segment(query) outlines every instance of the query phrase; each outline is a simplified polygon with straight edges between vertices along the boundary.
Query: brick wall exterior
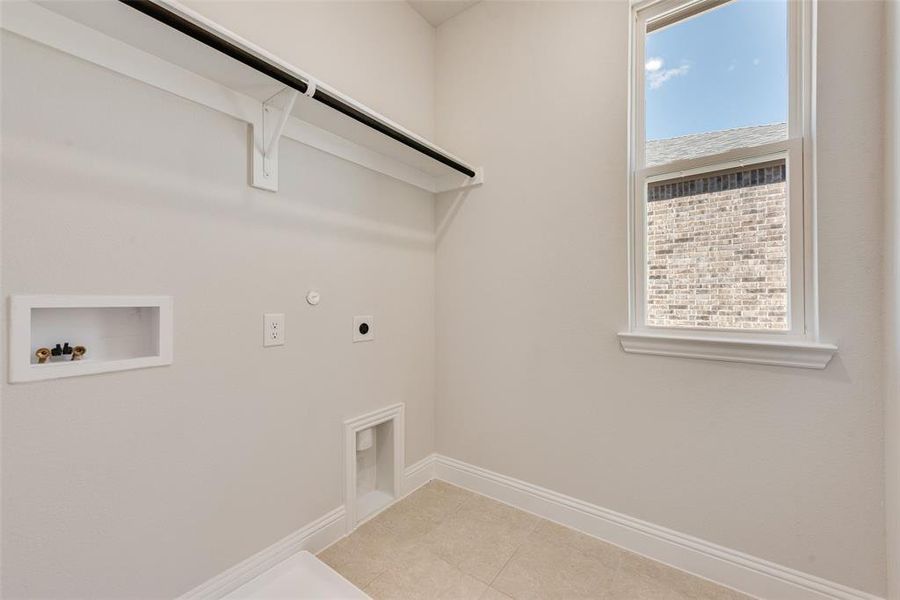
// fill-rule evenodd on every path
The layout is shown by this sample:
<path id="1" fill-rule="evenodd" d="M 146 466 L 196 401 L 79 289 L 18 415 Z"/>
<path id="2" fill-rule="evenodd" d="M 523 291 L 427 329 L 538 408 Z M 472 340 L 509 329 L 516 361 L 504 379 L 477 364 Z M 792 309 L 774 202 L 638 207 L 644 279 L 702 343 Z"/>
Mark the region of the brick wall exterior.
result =
<path id="1" fill-rule="evenodd" d="M 787 310 L 786 189 L 784 162 L 754 168 L 715 173 L 686 180 L 676 180 L 653 183 L 648 188 L 648 298 L 647 323 L 652 326 L 783 330 L 788 327 Z"/>

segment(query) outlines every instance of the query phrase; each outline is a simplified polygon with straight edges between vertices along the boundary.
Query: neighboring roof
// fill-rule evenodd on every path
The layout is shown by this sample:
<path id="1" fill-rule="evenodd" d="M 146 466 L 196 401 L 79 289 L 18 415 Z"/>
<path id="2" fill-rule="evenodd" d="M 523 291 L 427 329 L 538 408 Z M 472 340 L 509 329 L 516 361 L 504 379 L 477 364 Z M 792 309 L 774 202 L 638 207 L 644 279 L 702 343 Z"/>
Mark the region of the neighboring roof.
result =
<path id="1" fill-rule="evenodd" d="M 731 129 L 664 139 L 647 141 L 646 150 L 646 166 L 651 166 L 668 163 L 673 161 L 717 154 L 733 149 L 764 144 L 784 140 L 787 136 L 786 122 L 773 124 Z"/>

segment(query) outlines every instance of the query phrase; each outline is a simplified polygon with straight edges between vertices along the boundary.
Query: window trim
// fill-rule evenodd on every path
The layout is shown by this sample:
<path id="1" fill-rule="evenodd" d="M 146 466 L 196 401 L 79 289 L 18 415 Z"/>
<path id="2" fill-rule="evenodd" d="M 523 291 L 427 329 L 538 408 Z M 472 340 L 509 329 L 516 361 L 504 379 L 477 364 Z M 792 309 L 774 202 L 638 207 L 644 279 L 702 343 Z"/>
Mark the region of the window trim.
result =
<path id="1" fill-rule="evenodd" d="M 629 73 L 628 221 L 628 331 L 618 335 L 624 350 L 630 352 L 814 368 L 824 368 L 837 348 L 834 344 L 822 344 L 819 339 L 816 264 L 814 118 L 814 0 L 788 1 L 788 136 L 786 140 L 748 148 L 737 148 L 718 154 L 645 167 L 644 103 L 645 43 L 648 22 L 664 22 L 664 27 L 725 4 L 722 0 L 647 0 L 632 4 Z M 789 329 L 781 331 L 668 327 L 650 326 L 645 323 L 647 270 L 646 249 L 646 200 L 644 196 L 647 182 L 757 163 L 774 156 L 781 157 L 787 161 L 788 221 L 788 303 Z"/>

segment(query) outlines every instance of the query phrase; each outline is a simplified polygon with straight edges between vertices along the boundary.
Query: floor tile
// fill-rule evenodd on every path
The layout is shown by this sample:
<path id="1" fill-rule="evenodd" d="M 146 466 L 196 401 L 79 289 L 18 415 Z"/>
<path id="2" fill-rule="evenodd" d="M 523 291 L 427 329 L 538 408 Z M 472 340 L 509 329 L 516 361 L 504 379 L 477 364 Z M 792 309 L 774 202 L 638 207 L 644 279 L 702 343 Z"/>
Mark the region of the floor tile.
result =
<path id="1" fill-rule="evenodd" d="M 519 548 L 490 586 L 518 600 L 596 598 L 605 598 L 611 587 L 616 570 L 567 545 L 534 543 L 529 541 Z"/>
<path id="2" fill-rule="evenodd" d="M 445 561 L 427 552 L 413 553 L 405 564 L 393 566 L 375 578 L 364 590 L 369 595 L 376 600 L 431 600 L 440 597 L 463 580 L 464 575 Z"/>
<path id="3" fill-rule="evenodd" d="M 627 552 L 623 555 L 620 567 L 623 576 L 634 576 L 646 578 L 662 586 L 667 589 L 672 590 L 688 598 L 699 600 L 753 600 L 748 596 L 743 594 L 645 557 Z"/>
<path id="4" fill-rule="evenodd" d="M 690 597 L 662 583 L 658 580 L 643 576 L 627 574 L 620 572 L 616 577 L 605 600 L 690 600 Z"/>
<path id="5" fill-rule="evenodd" d="M 412 544 L 401 536 L 377 523 L 368 523 L 358 529 L 351 535 L 337 542 L 318 555 L 320 559 L 358 587 L 363 588 L 379 575 L 396 563 L 402 563 Z"/>
<path id="6" fill-rule="evenodd" d="M 498 600 L 572 600 L 583 598 L 602 600 L 753 600 L 747 596 L 627 551 L 597 539 L 485 497 L 439 481 L 431 481 L 359 528 L 318 555 L 321 559 L 375 599 Z"/>
<path id="7" fill-rule="evenodd" d="M 623 557 L 628 553 L 624 550 L 614 545 L 602 541 L 598 539 L 550 521 L 542 520 L 528 539 L 534 543 L 559 544 L 571 547 L 600 562 L 609 568 L 617 569 Z"/>
<path id="8" fill-rule="evenodd" d="M 424 537 L 424 546 L 434 553 L 466 573 L 486 583 L 490 583 L 529 533 L 531 529 L 519 529 L 507 522 L 492 522 L 475 518 L 470 514 L 457 513 Z"/>
<path id="9" fill-rule="evenodd" d="M 487 585 L 479 580 L 469 575 L 461 574 L 461 577 L 448 589 L 439 596 L 440 600 L 477 600 L 482 598 L 487 589 Z"/>
<path id="10" fill-rule="evenodd" d="M 509 596 L 489 586 L 479 600 L 512 600 Z"/>
<path id="11" fill-rule="evenodd" d="M 475 521 L 488 523 L 494 525 L 503 525 L 515 530 L 531 530 L 543 519 L 515 508 L 480 495 L 475 495 L 464 503 L 457 514 L 471 519 Z"/>
<path id="12" fill-rule="evenodd" d="M 469 492 L 442 482 L 432 481 L 378 515 L 374 520 L 399 533 L 409 536 L 424 535 L 459 510 L 462 505 L 475 495 Z"/>
<path id="13" fill-rule="evenodd" d="M 472 492 L 445 482 L 440 480 L 435 479 L 430 481 L 425 487 L 445 497 L 461 504 L 465 501 L 479 495 Z"/>
<path id="14" fill-rule="evenodd" d="M 706 580 L 700 579 L 695 585 L 691 594 L 695 600 L 756 600 L 752 597 Z"/>

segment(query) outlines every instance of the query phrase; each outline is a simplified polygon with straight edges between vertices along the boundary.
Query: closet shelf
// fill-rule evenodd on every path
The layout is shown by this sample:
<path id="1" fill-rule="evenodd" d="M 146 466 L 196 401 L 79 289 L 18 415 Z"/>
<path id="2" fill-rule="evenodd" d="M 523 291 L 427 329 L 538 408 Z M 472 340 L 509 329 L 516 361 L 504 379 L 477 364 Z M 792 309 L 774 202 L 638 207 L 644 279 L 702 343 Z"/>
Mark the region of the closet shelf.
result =
<path id="1" fill-rule="evenodd" d="M 12 3 L 4 8 L 3 28 L 244 120 L 252 126 L 251 154 L 252 162 L 251 186 L 277 191 L 278 140 L 287 137 L 434 193 L 468 188 L 483 183 L 483 169 L 477 168 L 253 44 L 172 0 L 120 0 L 116 2 L 71 2 L 64 0 Z"/>

